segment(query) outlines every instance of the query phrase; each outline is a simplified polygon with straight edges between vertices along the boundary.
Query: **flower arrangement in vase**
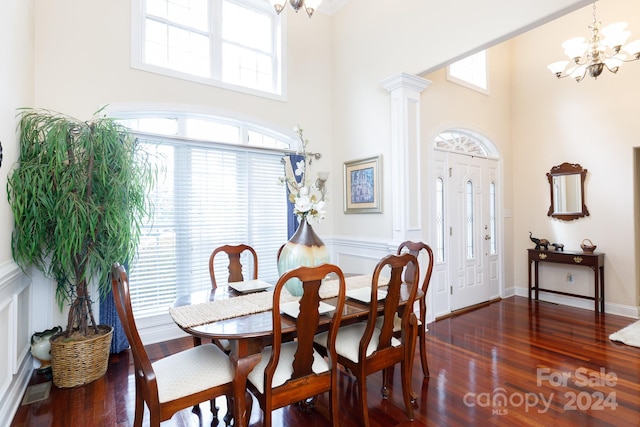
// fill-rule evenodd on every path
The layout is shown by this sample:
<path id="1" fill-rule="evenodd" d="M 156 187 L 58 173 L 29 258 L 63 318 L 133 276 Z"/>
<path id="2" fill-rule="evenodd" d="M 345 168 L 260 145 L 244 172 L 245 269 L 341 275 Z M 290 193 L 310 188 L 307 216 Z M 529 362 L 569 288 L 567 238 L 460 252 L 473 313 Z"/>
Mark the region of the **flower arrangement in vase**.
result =
<path id="1" fill-rule="evenodd" d="M 294 205 L 293 212 L 298 218 L 298 227 L 296 231 L 282 249 L 278 259 L 278 270 L 281 275 L 287 270 L 301 266 L 312 266 L 324 264 L 329 262 L 329 254 L 327 248 L 314 231 L 311 224 L 318 223 L 325 218 L 325 197 L 326 193 L 325 184 L 328 175 L 319 178 L 314 183 L 310 182 L 307 172 L 307 165 L 311 163 L 311 157 L 307 151 L 308 140 L 304 139 L 302 127 L 296 126 L 294 130 L 300 140 L 303 158 L 295 163 L 295 170 L 289 159 L 285 159 L 285 177 L 281 177 L 281 183 L 286 184 L 289 190 L 289 201 Z M 291 279 L 284 285 L 292 295 L 302 296 L 302 283 L 296 279 Z M 320 196 L 313 193 L 320 192 Z"/>
<path id="2" fill-rule="evenodd" d="M 312 156 L 307 152 L 308 140 L 304 138 L 302 127 L 296 126 L 294 131 L 298 136 L 302 150 L 302 159 L 295 163 L 295 169 L 287 158 L 286 165 L 285 176 L 280 178 L 280 184 L 286 184 L 289 190 L 289 200 L 294 206 L 293 212 L 298 218 L 300 224 L 306 220 L 309 224 L 320 223 L 325 217 L 325 200 L 326 190 L 325 183 L 329 174 L 326 173 L 319 177 L 316 181 L 312 183 L 307 172 L 307 165 L 311 164 Z M 320 196 L 313 194 L 319 192 Z"/>

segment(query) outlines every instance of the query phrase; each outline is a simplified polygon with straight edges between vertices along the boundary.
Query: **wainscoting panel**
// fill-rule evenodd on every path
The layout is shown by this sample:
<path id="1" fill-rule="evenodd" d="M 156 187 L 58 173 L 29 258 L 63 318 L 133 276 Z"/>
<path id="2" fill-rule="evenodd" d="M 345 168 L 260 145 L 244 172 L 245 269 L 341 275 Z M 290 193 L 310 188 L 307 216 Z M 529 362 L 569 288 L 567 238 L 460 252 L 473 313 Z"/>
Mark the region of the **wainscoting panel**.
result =
<path id="1" fill-rule="evenodd" d="M 11 321 L 12 315 L 12 303 L 11 299 L 4 299 L 0 304 L 0 342 L 5 343 L 0 349 L 0 396 L 4 395 L 8 389 L 11 383 L 13 374 L 12 357 L 13 352 L 10 343 L 13 342 L 12 335 Z"/>
<path id="2" fill-rule="evenodd" d="M 15 349 L 13 361 L 13 374 L 16 374 L 20 365 L 30 353 L 30 339 L 31 335 L 30 320 L 30 312 L 29 307 L 31 288 L 27 283 L 23 283 L 21 288 L 17 289 L 13 296 L 14 306 L 14 315 L 15 345 Z"/>
<path id="3" fill-rule="evenodd" d="M 28 381 L 33 370 L 33 364 L 30 355 L 30 339 L 31 323 L 30 318 L 31 282 L 14 262 L 8 262 L 0 265 L 0 425 L 9 425 L 20 402 Z"/>
<path id="4" fill-rule="evenodd" d="M 379 240 L 375 241 L 371 240 L 357 240 L 341 238 L 328 238 L 324 240 L 330 251 L 330 258 L 331 262 L 337 265 L 346 273 L 371 274 L 375 268 L 380 259 L 390 254 L 395 254 L 398 246 L 400 242 L 395 242 Z"/>

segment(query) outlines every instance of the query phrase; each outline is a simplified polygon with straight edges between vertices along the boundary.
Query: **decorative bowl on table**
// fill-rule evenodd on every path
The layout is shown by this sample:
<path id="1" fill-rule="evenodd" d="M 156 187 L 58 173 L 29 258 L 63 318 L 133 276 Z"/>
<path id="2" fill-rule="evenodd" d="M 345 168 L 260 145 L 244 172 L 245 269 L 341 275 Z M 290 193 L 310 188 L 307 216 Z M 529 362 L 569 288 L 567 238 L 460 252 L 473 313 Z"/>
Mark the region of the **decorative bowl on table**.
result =
<path id="1" fill-rule="evenodd" d="M 580 246 L 585 253 L 593 253 L 595 250 L 597 246 L 592 243 L 590 239 L 584 239 L 581 244 Z"/>

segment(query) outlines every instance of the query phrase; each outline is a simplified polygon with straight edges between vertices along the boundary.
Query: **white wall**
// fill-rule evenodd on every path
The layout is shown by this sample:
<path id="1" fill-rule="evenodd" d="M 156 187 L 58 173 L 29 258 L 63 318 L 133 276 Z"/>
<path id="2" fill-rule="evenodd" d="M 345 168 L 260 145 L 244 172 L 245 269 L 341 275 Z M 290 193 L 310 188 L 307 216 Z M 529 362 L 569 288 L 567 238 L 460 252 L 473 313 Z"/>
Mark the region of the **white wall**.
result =
<path id="1" fill-rule="evenodd" d="M 525 287 L 527 278 L 526 249 L 533 247 L 528 238 L 528 230 L 536 236 L 565 244 L 565 249 L 579 250 L 582 239 L 589 238 L 598 246 L 597 250 L 605 252 L 606 292 L 607 310 L 615 310 L 638 305 L 636 266 L 638 257 L 634 241 L 634 147 L 639 147 L 637 125 L 640 100 L 634 94 L 640 93 L 640 61 L 622 65 L 616 76 L 605 70 L 597 80 L 587 77 L 579 83 L 569 79 L 558 80 L 545 68 L 547 64 L 564 58 L 561 42 L 573 36 L 588 36 L 588 26 L 592 20 L 592 7 L 588 6 L 517 38 L 513 45 L 514 85 L 513 97 L 514 185 L 514 262 L 516 286 Z M 551 219 L 545 215 L 550 205 L 549 186 L 545 174 L 554 166 L 565 162 L 578 163 L 588 170 L 585 186 L 585 200 L 591 216 L 569 222 Z M 566 292 L 578 291 L 593 295 L 591 270 L 586 268 L 553 267 L 545 265 L 541 270 L 541 279 L 551 286 Z M 608 0 L 597 2 L 597 17 L 604 25 L 623 20 L 628 20 L 632 40 L 640 37 L 640 3 L 626 0 Z M 576 284 L 571 286 L 565 283 L 567 271 L 575 272 Z"/>
<path id="2" fill-rule="evenodd" d="M 12 221 L 12 216 L 7 200 L 7 191 L 6 186 L 8 173 L 18 156 L 16 141 L 16 127 L 17 121 L 15 117 L 17 108 L 31 105 L 33 101 L 34 82 L 33 71 L 33 0 L 5 0 L 2 5 L 2 13 L 0 13 L 0 51 L 2 58 L 0 65 L 0 138 L 3 149 L 3 160 L 0 169 L 0 223 L 9 225 Z M 10 237 L 11 227 L 3 227 L 0 239 L 0 264 L 7 261 L 11 260 Z"/>
<path id="3" fill-rule="evenodd" d="M 0 64 L 0 138 L 3 160 L 0 169 L 0 223 L 2 227 L 0 234 L 0 425 L 9 425 L 22 396 L 23 391 L 32 372 L 29 356 L 29 338 L 31 334 L 31 306 L 33 294 L 29 281 L 11 259 L 11 234 L 13 219 L 7 200 L 6 182 L 8 174 L 18 155 L 16 140 L 16 108 L 31 105 L 33 101 L 33 12 L 34 4 L 33 0 L 4 0 L 0 9 L 0 53 L 2 57 Z"/>
<path id="4" fill-rule="evenodd" d="M 380 81 L 400 72 L 417 74 L 438 69 L 441 65 L 470 52 L 492 44 L 522 29 L 563 14 L 567 9 L 588 2 L 583 0 L 535 0 L 527 1 L 495 0 L 480 2 L 457 0 L 435 3 L 418 0 L 382 0 L 373 2 L 368 0 L 351 0 L 333 18 L 333 110 L 334 170 L 341 168 L 344 161 L 379 154 L 383 154 L 384 187 L 383 192 L 383 215 L 342 215 L 342 206 L 333 205 L 331 215 L 339 219 L 334 225 L 333 231 L 338 235 L 357 236 L 367 235 L 390 238 L 392 232 L 390 176 L 393 172 L 384 160 L 390 158 L 390 94 L 380 86 Z M 334 180 L 333 192 L 342 191 Z M 423 99 L 428 99 L 428 88 L 423 94 Z"/>

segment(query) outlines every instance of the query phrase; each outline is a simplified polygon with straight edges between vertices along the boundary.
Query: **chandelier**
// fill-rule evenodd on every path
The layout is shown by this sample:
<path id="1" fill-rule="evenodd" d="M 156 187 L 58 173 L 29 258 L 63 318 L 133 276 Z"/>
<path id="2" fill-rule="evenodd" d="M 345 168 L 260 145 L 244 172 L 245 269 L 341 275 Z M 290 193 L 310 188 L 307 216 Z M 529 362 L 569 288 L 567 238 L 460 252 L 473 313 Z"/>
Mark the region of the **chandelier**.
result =
<path id="1" fill-rule="evenodd" d="M 612 73 L 616 73 L 623 62 L 630 62 L 640 59 L 640 40 L 636 40 L 625 45 L 626 40 L 630 36 L 630 32 L 625 30 L 627 23 L 623 22 L 615 23 L 600 29 L 601 23 L 596 20 L 596 6 L 594 1 L 593 8 L 593 21 L 588 27 L 591 31 L 591 38 L 586 42 L 584 37 L 577 37 L 569 39 L 562 44 L 565 53 L 571 60 L 559 61 L 551 64 L 547 67 L 557 78 L 572 77 L 579 83 L 587 74 L 596 79 L 605 68 Z"/>
<path id="2" fill-rule="evenodd" d="M 303 6 L 309 17 L 311 17 L 314 12 L 323 0 L 269 0 L 269 1 L 279 15 L 285 7 L 287 1 L 295 11 L 297 13 Z"/>

